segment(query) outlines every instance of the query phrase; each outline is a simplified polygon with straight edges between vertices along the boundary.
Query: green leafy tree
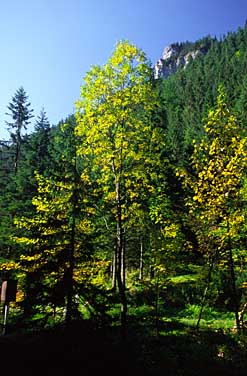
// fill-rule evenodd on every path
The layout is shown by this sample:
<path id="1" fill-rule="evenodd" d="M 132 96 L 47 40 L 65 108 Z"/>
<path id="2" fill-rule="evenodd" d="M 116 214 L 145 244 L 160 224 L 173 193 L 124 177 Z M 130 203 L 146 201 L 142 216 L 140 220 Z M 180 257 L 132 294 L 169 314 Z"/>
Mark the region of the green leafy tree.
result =
<path id="1" fill-rule="evenodd" d="M 109 60 L 102 68 L 98 66 L 93 67 L 85 78 L 85 85 L 81 87 L 81 97 L 77 104 L 77 119 L 78 123 L 77 132 L 82 138 L 82 144 L 78 152 L 90 161 L 94 177 L 102 189 L 103 202 L 114 217 L 116 229 L 116 248 L 117 268 L 116 273 L 121 305 L 121 320 L 122 334 L 125 335 L 126 323 L 127 303 L 125 289 L 125 266 L 126 232 L 130 218 L 137 218 L 137 213 L 141 209 L 144 198 L 152 191 L 151 178 L 151 167 L 155 154 L 154 149 L 160 146 L 158 140 L 161 136 L 157 126 L 156 130 L 152 125 L 152 116 L 157 100 L 156 93 L 152 84 L 150 67 L 143 52 L 135 46 L 125 41 L 118 43 L 115 50 Z"/>
<path id="2" fill-rule="evenodd" d="M 239 328 L 238 312 L 239 302 L 236 283 L 236 278 L 235 263 L 238 257 L 233 252 L 238 248 L 237 245 L 244 220 L 242 209 L 243 205 L 243 196 L 241 193 L 241 183 L 246 171 L 247 162 L 246 143 L 246 138 L 241 138 L 241 129 L 236 119 L 231 113 L 227 104 L 226 96 L 222 88 L 220 88 L 216 107 L 208 113 L 208 117 L 205 123 L 205 130 L 207 138 L 203 139 L 199 145 L 195 144 L 194 152 L 192 158 L 192 164 L 194 175 L 185 177 L 185 180 L 191 190 L 191 195 L 192 199 L 188 199 L 188 204 L 190 208 L 190 212 L 196 220 L 199 244 L 203 252 L 208 254 L 212 264 L 217 259 L 224 268 L 227 263 L 231 282 L 230 293 L 236 317 L 236 323 Z"/>

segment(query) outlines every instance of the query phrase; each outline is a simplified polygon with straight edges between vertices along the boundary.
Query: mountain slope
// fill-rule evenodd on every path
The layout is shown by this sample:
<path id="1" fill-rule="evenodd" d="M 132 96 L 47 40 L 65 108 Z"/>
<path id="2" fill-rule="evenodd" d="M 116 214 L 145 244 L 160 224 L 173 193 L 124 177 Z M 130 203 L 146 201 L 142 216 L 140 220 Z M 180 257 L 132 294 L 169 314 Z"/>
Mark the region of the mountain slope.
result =
<path id="1" fill-rule="evenodd" d="M 188 159 L 192 147 L 192 139 L 200 139 L 203 133 L 203 119 L 207 116 L 208 110 L 214 106 L 218 90 L 219 85 L 223 85 L 229 99 L 229 103 L 232 110 L 236 114 L 243 129 L 247 130 L 246 112 L 247 114 L 247 24 L 244 29 L 240 29 L 235 33 L 229 33 L 220 41 L 208 37 L 193 44 L 173 44 L 171 48 L 165 49 L 165 59 L 162 60 L 162 70 L 157 81 L 159 87 L 162 112 L 167 134 L 167 152 L 178 163 Z M 190 62 L 186 64 L 176 64 L 182 60 L 182 56 L 188 56 L 189 53 L 191 57 Z M 201 46 L 203 52 L 197 52 Z M 203 45 L 203 40 L 205 43 L 205 48 Z M 178 68 L 173 69 L 174 65 Z"/>
<path id="2" fill-rule="evenodd" d="M 194 43 L 189 42 L 179 43 L 174 43 L 166 47 L 163 52 L 162 56 L 155 65 L 154 69 L 155 71 L 155 79 L 162 78 L 168 78 L 172 74 L 176 73 L 179 68 L 184 68 L 188 65 L 190 61 L 194 60 L 197 56 L 201 55 L 205 55 L 208 51 L 213 41 L 212 37 L 207 37 Z"/>

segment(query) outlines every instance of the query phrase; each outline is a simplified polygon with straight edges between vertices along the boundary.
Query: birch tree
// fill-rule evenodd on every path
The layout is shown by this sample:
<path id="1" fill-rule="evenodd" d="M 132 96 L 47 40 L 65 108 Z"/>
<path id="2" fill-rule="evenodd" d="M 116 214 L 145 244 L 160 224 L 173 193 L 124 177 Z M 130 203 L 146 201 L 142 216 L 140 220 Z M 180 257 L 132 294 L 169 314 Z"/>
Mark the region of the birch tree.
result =
<path id="1" fill-rule="evenodd" d="M 126 41 L 120 41 L 112 55 L 103 67 L 94 66 L 85 77 L 85 83 L 81 88 L 81 96 L 77 103 L 77 133 L 83 140 L 78 152 L 90 161 L 95 179 L 102 189 L 103 201 L 114 216 L 115 226 L 117 267 L 116 274 L 121 306 L 121 320 L 122 336 L 126 335 L 126 326 L 127 304 L 125 288 L 125 242 L 128 221 L 138 218 L 142 208 L 142 202 L 152 190 L 151 178 L 152 172 L 151 167 L 155 153 L 154 148 L 158 147 L 159 131 L 152 126 L 152 116 L 157 100 L 156 93 L 152 84 L 152 71 L 143 51 Z"/>

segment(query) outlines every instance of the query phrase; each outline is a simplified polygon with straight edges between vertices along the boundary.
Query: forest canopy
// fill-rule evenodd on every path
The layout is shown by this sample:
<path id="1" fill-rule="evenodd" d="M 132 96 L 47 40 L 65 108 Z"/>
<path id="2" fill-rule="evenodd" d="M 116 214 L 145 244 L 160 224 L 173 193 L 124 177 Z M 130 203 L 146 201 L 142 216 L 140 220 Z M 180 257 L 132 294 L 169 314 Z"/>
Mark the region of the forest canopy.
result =
<path id="1" fill-rule="evenodd" d="M 10 120 L 7 125 L 11 140 L 0 143 L 0 280 L 17 280 L 16 302 L 12 303 L 16 321 L 21 320 L 23 324 L 48 326 L 58 322 L 70 322 L 79 318 L 111 322 L 119 319 L 122 337 L 127 335 L 128 317 L 140 314 L 141 319 L 153 316 L 157 332 L 165 312 L 196 312 L 194 320 L 198 329 L 204 312 L 215 312 L 222 315 L 231 315 L 231 323 L 240 331 L 244 327 L 243 318 L 247 295 L 246 205 L 247 185 L 246 115 L 247 107 L 247 27 L 227 35 L 221 40 L 206 38 L 207 52 L 199 55 L 166 79 L 154 79 L 154 72 L 144 51 L 127 41 L 119 41 L 105 65 L 92 67 L 85 77 L 76 106 L 76 112 L 52 127 L 43 108 L 40 113 L 32 133 L 23 134 L 33 116 L 27 94 L 22 87 L 17 90 L 8 106 Z M 181 44 L 187 51 L 202 43 L 202 39 L 196 43 Z"/>

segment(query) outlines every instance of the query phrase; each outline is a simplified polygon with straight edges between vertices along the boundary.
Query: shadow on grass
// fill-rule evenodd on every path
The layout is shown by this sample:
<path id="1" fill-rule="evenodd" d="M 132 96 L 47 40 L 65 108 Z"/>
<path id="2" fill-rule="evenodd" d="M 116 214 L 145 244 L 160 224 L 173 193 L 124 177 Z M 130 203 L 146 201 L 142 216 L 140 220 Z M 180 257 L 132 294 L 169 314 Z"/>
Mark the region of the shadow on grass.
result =
<path id="1" fill-rule="evenodd" d="M 119 340 L 119 335 L 118 328 L 97 328 L 89 321 L 78 321 L 73 323 L 68 328 L 61 325 L 51 329 L 33 333 L 20 334 L 14 333 L 0 337 L 1 366 L 1 370 L 10 376 L 18 374 L 22 374 L 28 376 L 40 375 L 45 376 L 81 375 L 86 376 L 105 374 L 109 376 L 124 375 L 140 375 L 148 375 L 142 367 L 136 361 L 128 346 Z"/>
<path id="2" fill-rule="evenodd" d="M 247 367 L 247 353 L 245 344 L 247 341 L 246 336 L 239 336 L 225 333 L 221 330 L 217 331 L 211 330 L 204 330 L 197 331 L 192 327 L 175 320 L 159 322 L 159 335 L 155 327 L 157 323 L 153 322 L 153 326 L 149 325 L 149 334 L 143 330 L 146 328 L 141 324 L 137 338 L 132 337 L 132 342 L 138 344 L 139 351 L 136 356 L 145 368 L 149 370 L 149 375 L 159 376 L 163 375 L 170 376 L 206 376 L 210 375 L 239 376 L 245 376 Z"/>
<path id="3" fill-rule="evenodd" d="M 226 334 L 221 331 L 204 330 L 197 332 L 192 328 L 176 320 L 164 321 L 159 321 L 159 335 L 157 335 L 155 317 L 145 320 L 140 320 L 140 317 L 128 317 L 128 336 L 125 342 L 121 342 L 119 338 L 119 326 L 95 327 L 91 321 L 77 321 L 67 328 L 61 325 L 48 330 L 43 330 L 38 333 L 15 333 L 0 337 L 0 347 L 2 363 L 1 368 L 2 372 L 6 371 L 8 375 L 24 374 L 25 376 L 48 375 L 58 376 L 69 375 L 97 375 L 101 374 L 133 376 L 203 376 L 214 375 L 221 376 L 246 375 L 247 359 L 247 353 L 242 338 L 231 334 Z"/>

